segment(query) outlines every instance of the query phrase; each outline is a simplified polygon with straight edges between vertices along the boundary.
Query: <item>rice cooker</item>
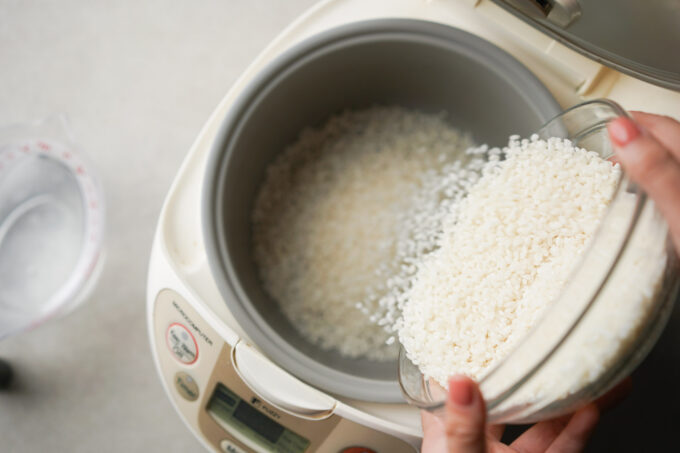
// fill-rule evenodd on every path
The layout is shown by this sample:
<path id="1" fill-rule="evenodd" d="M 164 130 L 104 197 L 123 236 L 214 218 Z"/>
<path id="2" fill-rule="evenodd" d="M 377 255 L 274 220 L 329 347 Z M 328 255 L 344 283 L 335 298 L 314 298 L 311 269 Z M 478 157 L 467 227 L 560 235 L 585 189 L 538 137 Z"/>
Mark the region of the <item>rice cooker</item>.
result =
<path id="1" fill-rule="evenodd" d="M 629 109 L 638 109 L 680 117 L 680 59 L 667 58 L 666 49 L 680 45 L 680 4 L 674 1 L 643 2 L 612 0 L 326 0 L 318 3 L 288 27 L 262 52 L 229 91 L 208 120 L 186 157 L 165 201 L 155 235 L 148 278 L 147 311 L 151 348 L 163 386 L 181 418 L 208 450 L 219 452 L 274 451 L 289 453 L 314 452 L 417 452 L 422 436 L 418 410 L 405 404 L 397 384 L 397 363 L 348 358 L 320 348 L 302 338 L 260 286 L 251 256 L 250 209 L 268 163 L 308 125 L 319 125 L 334 112 L 378 104 L 404 106 L 432 112 L 446 111 L 457 127 L 470 131 L 477 141 L 501 146 L 512 133 L 529 134 L 564 108 L 590 98 L 609 97 Z"/>

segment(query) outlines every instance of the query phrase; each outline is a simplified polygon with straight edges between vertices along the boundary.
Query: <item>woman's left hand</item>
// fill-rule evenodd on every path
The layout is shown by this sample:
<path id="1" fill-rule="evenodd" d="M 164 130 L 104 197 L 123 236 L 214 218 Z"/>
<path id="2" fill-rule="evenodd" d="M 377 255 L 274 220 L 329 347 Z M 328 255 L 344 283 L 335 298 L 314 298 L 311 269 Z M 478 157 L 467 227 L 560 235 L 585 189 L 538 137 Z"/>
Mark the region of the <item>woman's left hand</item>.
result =
<path id="1" fill-rule="evenodd" d="M 509 446 L 500 442 L 505 426 L 499 425 L 486 426 L 486 407 L 480 391 L 476 383 L 467 377 L 458 376 L 451 379 L 449 383 L 449 396 L 446 403 L 446 417 L 442 419 L 428 412 L 422 411 L 423 438 L 422 453 L 576 453 L 582 451 L 599 418 L 600 411 L 620 400 L 631 390 L 631 379 L 625 380 L 596 402 L 585 406 L 574 413 L 551 420 L 538 423 L 526 431 Z"/>

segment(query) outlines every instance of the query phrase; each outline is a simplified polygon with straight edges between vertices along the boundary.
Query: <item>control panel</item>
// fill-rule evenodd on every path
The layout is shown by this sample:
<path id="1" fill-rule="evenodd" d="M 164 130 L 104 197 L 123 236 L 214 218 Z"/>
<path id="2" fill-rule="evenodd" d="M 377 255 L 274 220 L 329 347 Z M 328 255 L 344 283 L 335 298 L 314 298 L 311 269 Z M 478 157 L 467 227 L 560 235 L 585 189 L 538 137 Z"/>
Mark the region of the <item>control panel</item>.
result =
<path id="1" fill-rule="evenodd" d="M 166 289 L 157 294 L 153 319 L 156 350 L 166 387 L 177 409 L 199 438 L 215 451 L 232 453 L 255 452 L 305 453 L 316 452 L 348 453 L 413 452 L 413 448 L 406 441 L 346 419 L 331 411 L 322 418 L 310 419 L 287 412 L 251 389 L 238 372 L 238 365 L 235 360 L 238 341 L 233 345 L 226 343 L 186 300 L 172 290 Z M 262 372 L 284 372 L 270 361 L 261 364 Z M 287 389 L 267 389 L 272 394 Z"/>

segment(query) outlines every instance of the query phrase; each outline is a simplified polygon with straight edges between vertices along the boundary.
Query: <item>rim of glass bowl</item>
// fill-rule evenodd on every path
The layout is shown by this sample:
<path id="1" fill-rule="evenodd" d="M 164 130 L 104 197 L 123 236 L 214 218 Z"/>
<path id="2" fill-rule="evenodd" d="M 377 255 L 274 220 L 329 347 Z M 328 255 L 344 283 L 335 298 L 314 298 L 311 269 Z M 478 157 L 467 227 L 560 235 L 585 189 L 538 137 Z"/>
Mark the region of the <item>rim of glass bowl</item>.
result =
<path id="1" fill-rule="evenodd" d="M 584 307 L 553 345 L 546 350 L 516 381 L 511 383 L 496 396 L 486 401 L 487 412 L 490 412 L 504 402 L 518 390 L 540 370 L 560 348 L 594 305 L 602 290 L 608 282 L 612 273 L 618 264 L 634 230 L 647 199 L 646 194 L 634 183 L 630 180 L 622 169 L 612 200 L 618 200 L 624 193 L 635 194 L 636 202 L 624 235 L 617 249 L 613 259 L 602 280 Z M 607 116 L 599 119 L 586 127 L 581 127 L 577 134 L 569 134 L 569 139 L 575 141 L 605 127 L 607 123 L 617 117 L 632 118 L 623 108 L 613 101 L 606 99 L 597 99 L 580 103 L 565 110 L 545 123 L 538 131 L 539 136 L 555 136 L 549 130 L 561 132 L 563 137 L 567 131 L 564 124 L 580 113 L 600 108 Z M 502 372 L 516 357 L 519 350 L 532 339 L 541 323 L 549 314 L 556 311 L 560 305 L 562 290 L 527 335 L 523 337 L 510 353 L 497 364 L 480 381 L 481 388 L 498 373 Z M 402 360 L 409 360 L 402 345 L 399 356 L 398 380 L 403 395 L 408 403 L 431 412 L 441 410 L 445 404 L 445 399 L 434 400 L 428 385 L 421 376 L 421 387 L 433 401 L 422 401 L 411 397 L 403 382 Z M 607 209 L 593 237 L 592 241 L 580 259 L 580 263 L 592 252 L 593 246 L 602 236 L 604 224 L 612 218 L 611 204 Z M 577 274 L 580 266 L 576 265 L 568 281 Z M 502 414 L 505 417 L 513 414 Z M 612 154 L 602 157 L 609 158 Z M 519 411 L 526 409 L 521 407 Z"/>

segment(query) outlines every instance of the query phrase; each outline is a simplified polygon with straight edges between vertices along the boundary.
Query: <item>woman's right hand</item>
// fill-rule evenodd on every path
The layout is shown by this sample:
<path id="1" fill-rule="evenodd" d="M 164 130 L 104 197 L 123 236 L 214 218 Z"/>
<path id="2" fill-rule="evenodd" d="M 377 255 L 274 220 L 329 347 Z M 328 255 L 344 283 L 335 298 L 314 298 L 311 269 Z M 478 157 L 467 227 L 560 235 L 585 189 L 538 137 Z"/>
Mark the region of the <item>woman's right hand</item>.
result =
<path id="1" fill-rule="evenodd" d="M 680 253 L 680 123 L 673 118 L 640 112 L 632 112 L 634 121 L 624 117 L 618 118 L 609 123 L 608 129 L 611 139 L 615 146 L 615 152 L 622 166 L 631 179 L 641 186 L 655 203 L 669 225 L 670 235 L 677 253 Z"/>

